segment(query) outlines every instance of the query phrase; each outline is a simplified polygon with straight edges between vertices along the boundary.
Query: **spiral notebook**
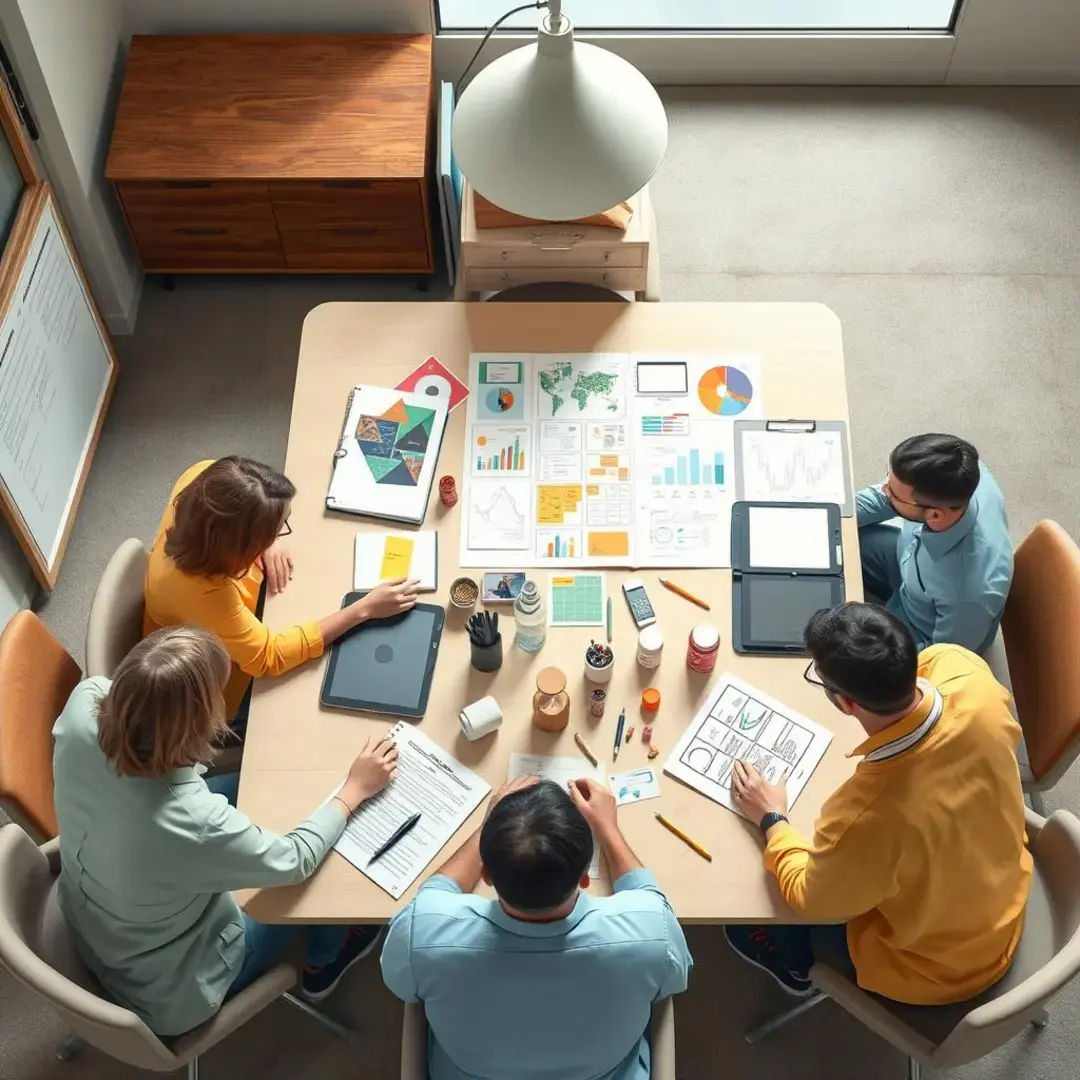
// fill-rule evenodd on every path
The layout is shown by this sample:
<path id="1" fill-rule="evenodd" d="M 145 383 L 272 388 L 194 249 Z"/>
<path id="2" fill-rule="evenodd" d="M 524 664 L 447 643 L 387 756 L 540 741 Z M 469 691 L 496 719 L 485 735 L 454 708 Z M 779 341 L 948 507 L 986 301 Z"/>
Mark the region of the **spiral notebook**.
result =
<path id="1" fill-rule="evenodd" d="M 350 818 L 334 849 L 396 900 L 406 891 L 469 817 L 492 789 L 484 780 L 411 724 L 398 723 L 387 733 L 397 744 L 399 754 L 397 775 L 385 788 L 362 804 Z M 422 816 L 415 827 L 379 860 L 370 864 L 370 857 L 402 823 L 418 811 Z"/>
<path id="2" fill-rule="evenodd" d="M 356 386 L 350 393 L 337 450 L 334 455 L 334 470 L 326 500 L 327 509 L 419 525 L 424 519 L 437 467 L 438 456 L 447 420 L 446 402 L 430 395 L 374 386 Z"/>

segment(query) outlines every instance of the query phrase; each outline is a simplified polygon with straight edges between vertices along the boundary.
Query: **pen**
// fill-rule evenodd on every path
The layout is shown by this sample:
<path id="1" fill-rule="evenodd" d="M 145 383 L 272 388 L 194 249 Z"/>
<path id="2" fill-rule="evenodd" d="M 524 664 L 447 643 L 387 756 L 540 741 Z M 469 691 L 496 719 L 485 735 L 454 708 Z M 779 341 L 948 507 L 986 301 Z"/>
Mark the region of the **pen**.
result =
<path id="1" fill-rule="evenodd" d="M 703 847 L 670 821 L 657 812 L 655 815 L 656 819 L 666 828 L 707 861 L 712 862 L 712 855 Z"/>
<path id="2" fill-rule="evenodd" d="M 706 610 L 711 610 L 710 605 L 667 579 L 660 577 L 659 580 L 664 587 L 694 604 Z"/>
<path id="3" fill-rule="evenodd" d="M 598 764 L 598 760 L 595 755 L 588 746 L 580 734 L 575 733 L 574 739 L 578 747 L 584 755 L 591 763 L 595 768 Z"/>
<path id="4" fill-rule="evenodd" d="M 618 754 L 622 740 L 625 718 L 625 708 L 619 714 L 614 742 L 613 760 L 617 760 Z"/>
<path id="5" fill-rule="evenodd" d="M 369 866 L 392 848 L 413 829 L 420 819 L 421 815 L 418 811 L 403 822 L 394 832 L 373 854 L 368 861 L 367 865 Z"/>
<path id="6" fill-rule="evenodd" d="M 612 639 L 612 598 L 609 596 L 607 600 L 606 609 L 606 627 L 607 643 L 611 645 Z"/>

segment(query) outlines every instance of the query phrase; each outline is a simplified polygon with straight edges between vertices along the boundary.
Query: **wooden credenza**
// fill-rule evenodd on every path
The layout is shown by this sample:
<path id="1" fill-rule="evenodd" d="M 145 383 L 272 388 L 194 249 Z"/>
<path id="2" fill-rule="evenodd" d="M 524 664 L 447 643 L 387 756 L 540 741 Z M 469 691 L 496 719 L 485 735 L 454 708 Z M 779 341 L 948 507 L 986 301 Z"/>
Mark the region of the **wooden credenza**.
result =
<path id="1" fill-rule="evenodd" d="M 144 269 L 150 272 L 324 272 L 431 273 L 433 257 L 428 201 L 432 107 L 432 55 L 429 35 L 267 35 L 134 36 L 131 43 L 105 172 L 116 191 Z"/>

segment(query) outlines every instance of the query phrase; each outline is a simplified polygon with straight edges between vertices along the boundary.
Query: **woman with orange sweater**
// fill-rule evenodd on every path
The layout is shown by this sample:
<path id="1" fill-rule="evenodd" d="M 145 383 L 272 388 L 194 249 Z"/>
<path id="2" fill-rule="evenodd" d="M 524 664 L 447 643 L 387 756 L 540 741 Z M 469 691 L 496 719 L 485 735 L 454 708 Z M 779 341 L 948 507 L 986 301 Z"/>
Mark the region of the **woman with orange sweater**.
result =
<path id="1" fill-rule="evenodd" d="M 264 579 L 271 594 L 283 590 L 292 576 L 292 559 L 277 541 L 289 532 L 288 519 L 295 487 L 286 477 L 265 465 L 244 457 L 231 456 L 197 463 L 179 478 L 166 508 L 150 556 L 144 587 L 145 601 L 144 636 L 166 625 L 187 624 L 201 625 L 218 636 L 232 659 L 232 671 L 225 693 L 227 716 L 234 718 L 253 676 L 279 675 L 323 653 L 325 645 L 366 620 L 392 616 L 415 606 L 418 582 L 404 579 L 382 585 L 361 599 L 322 618 L 273 633 L 256 614 Z"/>

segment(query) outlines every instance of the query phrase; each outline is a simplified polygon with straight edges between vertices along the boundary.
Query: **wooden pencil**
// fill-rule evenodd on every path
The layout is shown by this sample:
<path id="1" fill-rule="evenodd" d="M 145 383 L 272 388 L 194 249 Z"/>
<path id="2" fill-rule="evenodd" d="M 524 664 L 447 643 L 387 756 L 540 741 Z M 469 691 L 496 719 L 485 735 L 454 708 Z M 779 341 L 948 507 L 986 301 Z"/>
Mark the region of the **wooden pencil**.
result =
<path id="1" fill-rule="evenodd" d="M 655 815 L 656 819 L 666 828 L 680 839 L 703 858 L 710 862 L 712 861 L 712 856 L 707 850 L 658 812 Z"/>

